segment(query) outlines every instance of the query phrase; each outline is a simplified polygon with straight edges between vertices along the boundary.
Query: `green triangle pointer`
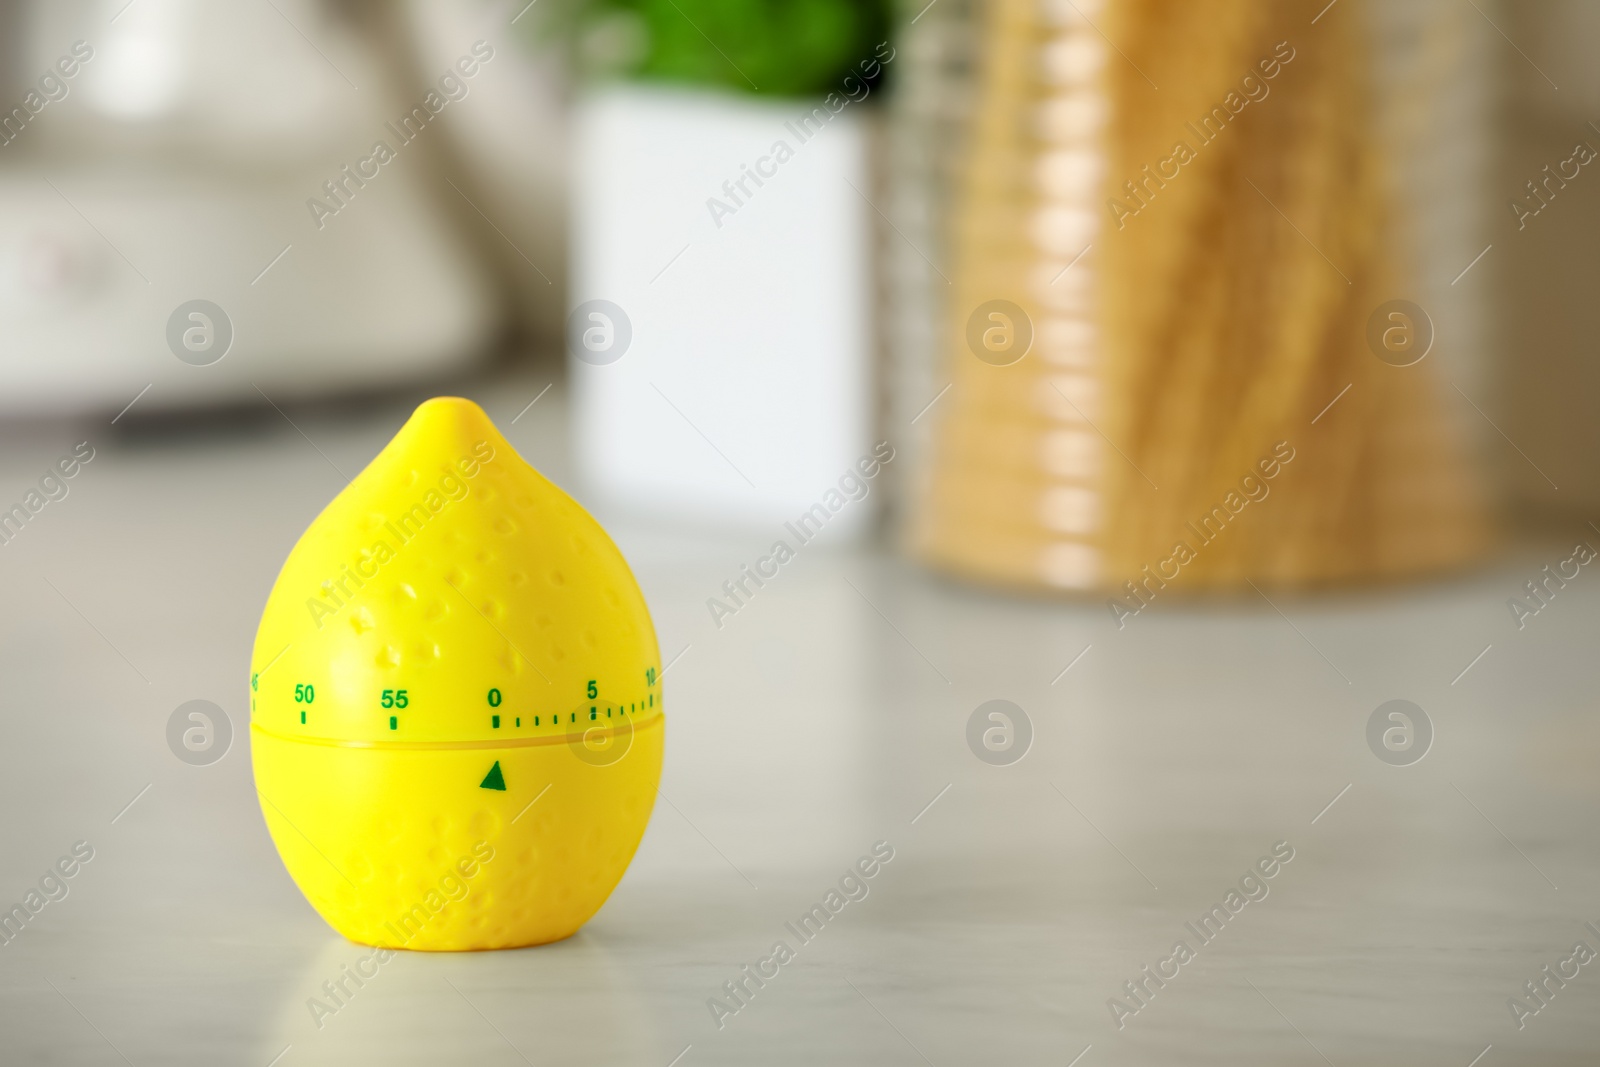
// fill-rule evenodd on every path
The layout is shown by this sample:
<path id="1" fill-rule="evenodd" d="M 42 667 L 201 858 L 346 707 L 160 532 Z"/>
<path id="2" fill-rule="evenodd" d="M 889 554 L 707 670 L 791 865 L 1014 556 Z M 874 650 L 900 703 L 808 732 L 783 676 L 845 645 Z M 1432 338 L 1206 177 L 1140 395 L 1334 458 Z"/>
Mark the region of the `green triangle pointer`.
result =
<path id="1" fill-rule="evenodd" d="M 500 764 L 497 760 L 479 786 L 482 788 L 505 791 L 506 785 Z"/>

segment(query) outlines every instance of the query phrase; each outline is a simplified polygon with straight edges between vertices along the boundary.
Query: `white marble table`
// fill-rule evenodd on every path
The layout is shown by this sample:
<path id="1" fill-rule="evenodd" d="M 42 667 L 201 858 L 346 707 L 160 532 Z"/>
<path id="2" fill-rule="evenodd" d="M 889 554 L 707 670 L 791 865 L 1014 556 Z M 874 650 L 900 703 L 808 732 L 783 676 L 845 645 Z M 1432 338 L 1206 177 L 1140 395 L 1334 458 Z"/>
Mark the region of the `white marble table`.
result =
<path id="1" fill-rule="evenodd" d="M 326 459 L 275 413 L 169 436 L 47 424 L 0 435 L 0 503 L 8 504 L 57 456 L 87 437 L 97 456 L 0 557 L 0 904 L 18 901 L 79 840 L 94 854 L 0 955 L 0 1061 L 9 1064 L 632 1064 L 970 1064 L 1571 1065 L 1600 1063 L 1600 963 L 1585 966 L 1519 1029 L 1507 1001 L 1600 927 L 1600 718 L 1594 714 L 1600 579 L 1587 568 L 1519 633 L 1504 602 L 1583 528 L 1449 583 L 1320 599 L 1166 607 L 1117 632 L 1103 606 L 1020 601 L 951 584 L 879 550 L 808 548 L 719 631 L 704 601 L 771 541 L 763 532 L 728 538 L 615 525 L 652 604 L 667 661 L 668 746 L 662 798 L 634 864 L 599 916 L 567 943 L 511 953 L 397 956 L 318 1028 L 306 1002 L 365 953 L 323 925 L 284 873 L 256 808 L 245 741 L 247 660 L 258 612 L 284 553 L 313 514 L 395 429 L 407 405 L 380 403 L 353 413 L 291 409 Z M 196 697 L 222 704 L 240 733 L 230 754 L 210 767 L 180 764 L 163 738 L 173 708 Z M 1369 714 L 1394 697 L 1417 702 L 1437 731 L 1430 753 L 1411 767 L 1380 762 L 1365 740 Z M 1031 750 L 1009 767 L 982 763 L 965 741 L 968 716 L 989 699 L 1016 701 L 1034 726 Z M 894 858 L 807 944 L 786 930 L 879 840 Z M 559 392 L 506 430 L 525 455 L 560 479 L 567 473 Z M 1279 842 L 1294 853 L 1207 944 L 1188 930 Z M 782 938 L 796 955 L 719 1028 L 706 1003 Z M 505 424 L 545 382 L 527 378 L 466 389 Z M 1107 1003 L 1148 965 L 1173 975 L 1119 1028 Z M 1180 938 L 1194 956 L 1169 962 Z"/>

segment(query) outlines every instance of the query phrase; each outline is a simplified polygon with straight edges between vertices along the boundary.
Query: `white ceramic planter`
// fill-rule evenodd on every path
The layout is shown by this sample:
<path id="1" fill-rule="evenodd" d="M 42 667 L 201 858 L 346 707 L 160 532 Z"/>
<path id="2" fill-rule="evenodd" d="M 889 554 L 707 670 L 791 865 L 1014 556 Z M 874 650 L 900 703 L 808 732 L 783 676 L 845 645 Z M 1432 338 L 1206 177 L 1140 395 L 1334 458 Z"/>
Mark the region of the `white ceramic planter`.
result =
<path id="1" fill-rule="evenodd" d="M 576 444 L 586 478 L 597 497 L 641 511 L 755 526 L 779 525 L 812 507 L 871 449 L 870 229 L 865 118 L 855 103 L 834 114 L 819 102 L 767 99 L 623 85 L 596 92 L 579 106 L 573 190 L 573 307 L 601 299 L 622 308 L 632 332 L 626 351 L 612 362 L 595 366 L 596 352 L 572 360 Z M 877 494 L 839 509 L 829 522 L 830 535 L 864 528 Z M 569 328 L 569 351 L 586 328 L 601 327 L 590 342 L 604 343 L 605 323 L 582 313 Z"/>

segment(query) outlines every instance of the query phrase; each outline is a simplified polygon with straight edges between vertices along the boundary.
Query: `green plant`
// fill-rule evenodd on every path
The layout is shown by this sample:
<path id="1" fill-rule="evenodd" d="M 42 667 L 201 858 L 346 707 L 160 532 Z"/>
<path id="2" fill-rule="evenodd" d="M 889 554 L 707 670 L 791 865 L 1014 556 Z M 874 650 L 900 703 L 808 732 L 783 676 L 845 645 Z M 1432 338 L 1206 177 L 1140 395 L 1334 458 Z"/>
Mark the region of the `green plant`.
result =
<path id="1" fill-rule="evenodd" d="M 561 28 L 569 37 L 578 66 L 586 75 L 615 75 L 688 84 L 716 86 L 771 95 L 809 95 L 831 91 L 864 60 L 889 33 L 890 0 L 569 0 Z"/>

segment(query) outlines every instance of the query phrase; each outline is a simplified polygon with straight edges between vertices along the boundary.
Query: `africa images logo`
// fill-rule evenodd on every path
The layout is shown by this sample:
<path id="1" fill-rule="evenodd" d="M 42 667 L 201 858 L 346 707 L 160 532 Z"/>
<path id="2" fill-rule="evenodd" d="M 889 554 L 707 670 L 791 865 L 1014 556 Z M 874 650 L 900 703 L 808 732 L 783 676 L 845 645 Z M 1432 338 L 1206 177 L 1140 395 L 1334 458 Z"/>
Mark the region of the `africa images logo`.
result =
<path id="1" fill-rule="evenodd" d="M 397 520 L 385 520 L 383 527 L 394 539 L 394 545 L 381 536 L 368 549 L 363 549 L 353 564 L 342 564 L 340 575 L 322 582 L 320 597 L 308 597 L 306 603 L 312 620 L 320 631 L 325 619 L 334 615 L 351 600 L 367 581 L 373 580 L 382 566 L 394 558 L 401 549 L 418 536 L 429 522 L 453 502 L 458 502 L 469 496 L 470 488 L 466 480 L 477 477 L 482 465 L 495 460 L 494 447 L 485 441 L 477 441 L 473 447 L 473 455 L 457 460 L 455 466 L 461 476 L 449 470 L 439 479 L 438 487 L 428 489 L 421 500 L 403 512 Z M 355 592 L 349 588 L 353 581 Z"/>

